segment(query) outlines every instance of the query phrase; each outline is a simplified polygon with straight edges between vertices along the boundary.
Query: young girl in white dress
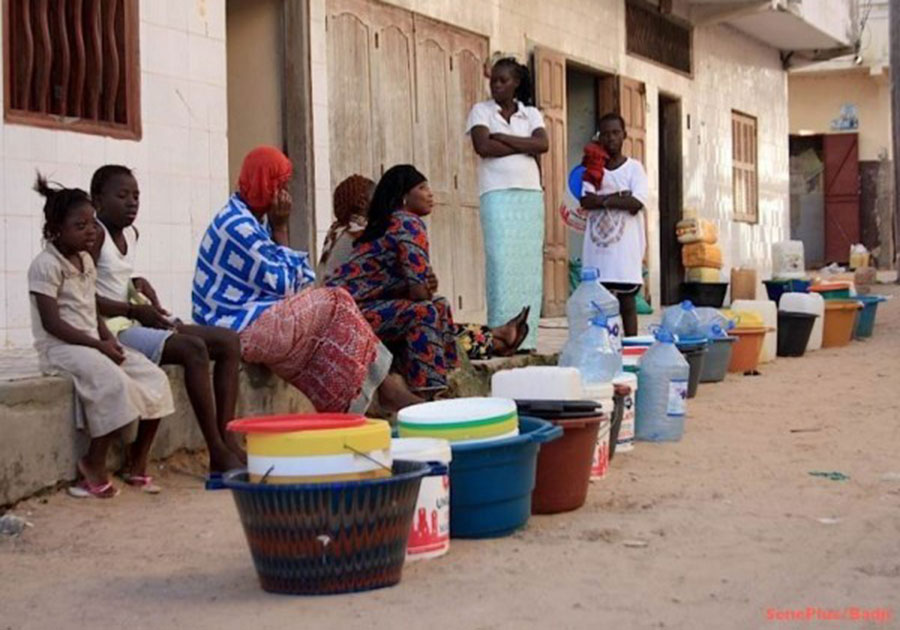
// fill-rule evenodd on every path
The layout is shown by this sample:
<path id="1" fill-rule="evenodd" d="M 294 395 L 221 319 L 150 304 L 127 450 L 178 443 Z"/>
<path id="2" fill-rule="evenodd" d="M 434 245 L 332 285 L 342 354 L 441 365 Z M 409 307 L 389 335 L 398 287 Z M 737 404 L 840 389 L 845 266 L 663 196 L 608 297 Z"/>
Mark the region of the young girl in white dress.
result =
<path id="1" fill-rule="evenodd" d="M 172 394 L 165 373 L 139 353 L 121 346 L 96 313 L 96 270 L 89 251 L 96 238 L 94 208 L 86 192 L 80 189 L 52 188 L 40 174 L 34 187 L 45 199 L 44 249 L 30 264 L 28 275 L 33 335 L 43 371 L 47 373 L 67 373 L 73 378 L 82 413 L 77 414 L 79 428 L 86 428 L 91 438 L 87 454 L 77 462 L 80 479 L 68 492 L 75 497 L 113 498 L 119 492 L 110 480 L 106 465 L 107 454 L 118 430 L 135 420 L 141 420 L 137 438 L 130 450 L 128 462 L 120 475 L 125 482 L 148 492 L 159 492 L 146 472 L 150 448 L 161 418 L 174 412 Z"/>

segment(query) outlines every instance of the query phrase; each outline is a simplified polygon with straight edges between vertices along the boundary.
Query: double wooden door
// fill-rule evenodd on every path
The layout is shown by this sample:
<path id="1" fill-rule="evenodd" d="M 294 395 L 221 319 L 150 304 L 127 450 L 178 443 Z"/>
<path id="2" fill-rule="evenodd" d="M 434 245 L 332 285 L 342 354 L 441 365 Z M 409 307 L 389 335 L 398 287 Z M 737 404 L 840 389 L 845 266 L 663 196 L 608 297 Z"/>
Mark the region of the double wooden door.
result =
<path id="1" fill-rule="evenodd" d="M 485 38 L 401 9 L 366 0 L 328 0 L 326 23 L 328 49 L 330 154 L 332 188 L 350 174 L 359 173 L 377 180 L 388 167 L 400 163 L 412 163 L 427 176 L 437 203 L 428 223 L 433 265 L 440 282 L 439 292 L 450 300 L 459 321 L 484 322 L 486 315 L 483 242 L 480 224 L 476 157 L 465 134 L 466 117 L 471 106 L 487 97 L 483 69 L 489 47 Z"/>
<path id="2" fill-rule="evenodd" d="M 568 183 L 568 173 L 575 164 L 567 164 L 568 150 L 567 146 L 566 59 L 564 54 L 538 46 L 534 52 L 536 103 L 544 118 L 549 141 L 549 150 L 542 158 L 542 180 L 545 198 L 545 241 L 543 263 L 544 290 L 542 312 L 544 317 L 559 317 L 565 313 L 565 304 L 569 294 L 569 262 L 568 229 L 561 220 L 559 209 L 563 204 Z M 643 83 L 624 77 L 605 75 L 597 78 L 598 117 L 610 111 L 617 111 L 625 118 L 627 137 L 622 151 L 628 156 L 645 164 L 646 114 L 646 91 Z"/>

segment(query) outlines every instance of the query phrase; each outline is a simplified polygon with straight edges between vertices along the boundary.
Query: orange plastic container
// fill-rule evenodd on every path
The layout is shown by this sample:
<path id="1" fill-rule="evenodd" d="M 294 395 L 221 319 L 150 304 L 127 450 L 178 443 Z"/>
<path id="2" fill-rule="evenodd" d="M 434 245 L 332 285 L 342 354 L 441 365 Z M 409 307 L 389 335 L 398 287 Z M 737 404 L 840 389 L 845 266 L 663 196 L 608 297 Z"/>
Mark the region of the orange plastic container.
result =
<path id="1" fill-rule="evenodd" d="M 855 321 L 859 311 L 863 306 L 859 301 L 852 300 L 825 300 L 825 310 L 822 348 L 847 346 L 852 339 Z"/>
<path id="2" fill-rule="evenodd" d="M 732 354 L 728 369 L 729 373 L 743 373 L 755 370 L 758 366 L 761 352 L 767 330 L 764 326 L 756 328 L 735 328 L 729 331 L 729 335 L 737 337 L 737 341 L 733 345 Z"/>

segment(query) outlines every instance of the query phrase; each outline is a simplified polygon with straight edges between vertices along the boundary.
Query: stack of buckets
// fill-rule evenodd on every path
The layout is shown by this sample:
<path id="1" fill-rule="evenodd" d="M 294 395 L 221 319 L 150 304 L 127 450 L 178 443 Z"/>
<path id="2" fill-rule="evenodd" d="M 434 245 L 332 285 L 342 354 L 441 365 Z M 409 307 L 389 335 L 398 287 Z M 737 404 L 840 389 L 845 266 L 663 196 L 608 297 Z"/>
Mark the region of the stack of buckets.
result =
<path id="1" fill-rule="evenodd" d="M 677 240 L 682 244 L 682 261 L 686 271 L 683 289 L 683 299 L 688 299 L 700 306 L 721 307 L 727 291 L 728 284 L 721 282 L 721 269 L 723 265 L 722 252 L 717 242 L 718 232 L 715 224 L 707 220 L 694 217 L 690 217 L 679 221 L 676 227 Z"/>

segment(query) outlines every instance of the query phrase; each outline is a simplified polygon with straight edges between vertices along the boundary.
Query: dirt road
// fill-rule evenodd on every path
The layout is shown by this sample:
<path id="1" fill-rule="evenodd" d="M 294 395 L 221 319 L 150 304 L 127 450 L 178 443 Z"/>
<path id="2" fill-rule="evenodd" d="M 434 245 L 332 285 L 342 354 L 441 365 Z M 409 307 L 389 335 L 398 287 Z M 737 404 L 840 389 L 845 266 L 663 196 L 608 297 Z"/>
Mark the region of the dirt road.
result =
<path id="1" fill-rule="evenodd" d="M 324 598 L 277 597 L 259 591 L 232 500 L 226 492 L 204 493 L 196 479 L 168 468 L 160 478 L 167 492 L 154 498 L 127 491 L 113 501 L 76 501 L 59 494 L 23 503 L 15 509 L 35 524 L 18 540 L 0 541 L 0 629 L 125 628 L 253 629 L 415 627 L 436 629 L 609 628 L 900 628 L 900 298 L 881 307 L 875 339 L 842 349 L 820 351 L 801 359 L 780 359 L 757 377 L 730 376 L 725 384 L 701 386 L 699 397 L 690 402 L 685 440 L 668 446 L 639 443 L 633 452 L 616 456 L 609 478 L 592 486 L 588 504 L 577 513 L 532 518 L 526 530 L 506 539 L 476 542 L 455 541 L 444 559 L 407 566 L 400 586 L 372 593 Z M 812 476 L 809 471 L 839 471 L 851 477 L 843 482 Z M 810 620 L 769 619 L 809 607 Z M 889 619 L 852 620 L 853 608 Z M 625 546 L 632 540 L 646 541 L 646 547 Z M 879 288 L 899 298 L 900 290 Z"/>

